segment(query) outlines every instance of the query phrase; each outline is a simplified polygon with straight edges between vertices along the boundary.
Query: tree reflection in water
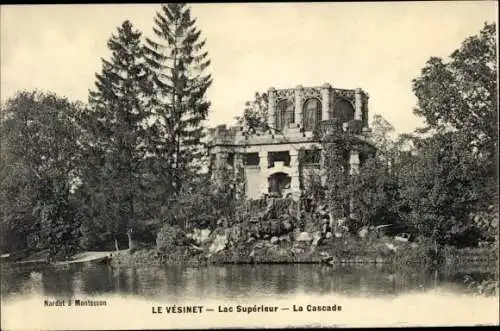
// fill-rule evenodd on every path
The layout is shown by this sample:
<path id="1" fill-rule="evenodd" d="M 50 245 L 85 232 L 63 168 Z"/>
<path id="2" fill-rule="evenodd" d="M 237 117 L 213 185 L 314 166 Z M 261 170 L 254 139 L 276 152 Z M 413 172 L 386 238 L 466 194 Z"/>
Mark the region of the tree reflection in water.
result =
<path id="1" fill-rule="evenodd" d="M 233 265 L 198 267 L 174 266 L 113 267 L 108 265 L 86 267 L 52 268 L 37 270 L 2 270 L 2 299 L 12 296 L 31 294 L 58 296 L 72 296 L 78 294 L 112 294 L 130 295 L 148 298 L 158 298 L 178 301 L 185 300 L 195 300 L 200 298 L 221 299 L 276 298 L 304 294 L 318 295 L 381 296 L 395 296 L 404 293 L 427 290 L 438 287 L 446 287 L 455 291 L 467 291 L 463 281 L 466 274 L 480 281 L 491 277 L 492 273 L 480 269 L 472 271 L 465 269 L 427 269 L 417 266 L 369 265 L 344 265 L 334 266 L 299 264 L 284 264 L 282 265 Z"/>

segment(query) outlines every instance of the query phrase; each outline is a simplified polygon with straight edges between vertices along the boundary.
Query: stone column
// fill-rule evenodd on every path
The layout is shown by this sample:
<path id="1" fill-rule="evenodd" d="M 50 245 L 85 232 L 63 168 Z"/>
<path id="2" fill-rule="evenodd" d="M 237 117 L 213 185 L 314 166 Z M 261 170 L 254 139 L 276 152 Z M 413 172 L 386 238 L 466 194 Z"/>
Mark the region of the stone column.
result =
<path id="1" fill-rule="evenodd" d="M 333 119 L 337 116 L 335 112 L 336 95 L 334 90 L 332 88 L 332 90 L 330 94 L 329 117 L 330 115 L 329 119 Z"/>
<path id="2" fill-rule="evenodd" d="M 291 169 L 290 178 L 291 176 L 290 188 L 292 195 L 292 197 L 296 200 L 300 198 L 300 193 L 299 166 L 298 151 L 296 150 L 290 150 L 289 154 L 290 156 L 290 165 Z"/>
<path id="3" fill-rule="evenodd" d="M 362 90 L 359 88 L 358 87 L 355 91 L 355 115 L 354 119 L 357 120 L 362 120 Z"/>
<path id="4" fill-rule="evenodd" d="M 303 123 L 302 119 L 303 105 L 303 95 L 304 93 L 302 85 L 298 85 L 295 90 L 295 122 L 296 126 L 295 127 L 299 126 L 302 127 Z"/>
<path id="5" fill-rule="evenodd" d="M 260 171 L 260 183 L 259 183 L 261 194 L 267 194 L 268 192 L 268 179 L 266 173 L 267 175 L 268 163 L 268 152 L 266 151 L 261 151 L 262 152 L 259 152 L 260 163 L 259 161 Z"/>
<path id="6" fill-rule="evenodd" d="M 236 190 L 236 194 L 237 198 L 242 198 L 245 194 L 244 189 L 245 185 L 245 172 L 243 158 L 243 153 L 239 152 L 237 152 L 236 154 L 235 152 L 234 169 L 234 174 L 236 186 L 235 188 Z"/>
<path id="7" fill-rule="evenodd" d="M 268 152 L 266 151 L 262 151 L 260 152 L 259 153 L 259 157 L 260 161 L 259 162 L 260 170 L 262 171 L 266 171 L 268 167 Z"/>
<path id="8" fill-rule="evenodd" d="M 357 151 L 351 151 L 350 154 L 349 165 L 349 169 L 350 175 L 353 175 L 359 173 L 359 152 Z M 349 200 L 349 205 L 350 215 L 349 215 L 351 219 L 357 219 L 357 215 L 354 211 L 355 204 L 353 196 L 351 196 Z"/>
<path id="9" fill-rule="evenodd" d="M 272 86 L 268 91 L 268 125 L 269 125 L 271 129 L 271 133 L 275 132 L 274 128 L 276 127 L 276 94 L 275 96 L 276 91 Z"/>
<path id="10" fill-rule="evenodd" d="M 326 162 L 327 158 L 326 151 L 323 149 L 321 149 L 320 152 L 320 173 L 321 183 L 322 185 L 326 185 L 327 175 L 327 171 Z"/>
<path id="11" fill-rule="evenodd" d="M 362 110 L 363 114 L 364 112 L 364 117 L 363 128 L 367 128 L 369 127 L 368 118 L 368 111 L 369 95 L 366 93 L 365 92 L 364 99 L 364 106 Z"/>
<path id="12" fill-rule="evenodd" d="M 356 174 L 359 172 L 359 166 L 360 162 L 359 157 L 359 152 L 357 151 L 352 151 L 350 152 L 349 167 L 349 172 L 351 175 Z"/>
<path id="13" fill-rule="evenodd" d="M 330 84 L 326 83 L 322 86 L 321 92 L 322 98 L 322 120 L 328 120 L 329 118 L 330 97 L 330 92 L 331 88 Z"/>
<path id="14" fill-rule="evenodd" d="M 222 169 L 226 162 L 227 157 L 227 153 L 223 151 L 220 151 L 216 153 L 216 157 L 215 168 L 218 170 Z"/>
<path id="15" fill-rule="evenodd" d="M 235 175 L 237 175 L 239 170 L 243 165 L 243 157 L 242 153 L 238 152 L 237 151 L 234 155 L 234 171 Z"/>
<path id="16" fill-rule="evenodd" d="M 215 169 L 215 179 L 219 185 L 220 185 L 224 184 L 222 182 L 224 178 L 224 172 L 228 170 L 227 169 L 226 167 L 228 154 L 226 151 L 220 151 L 216 154 Z"/>

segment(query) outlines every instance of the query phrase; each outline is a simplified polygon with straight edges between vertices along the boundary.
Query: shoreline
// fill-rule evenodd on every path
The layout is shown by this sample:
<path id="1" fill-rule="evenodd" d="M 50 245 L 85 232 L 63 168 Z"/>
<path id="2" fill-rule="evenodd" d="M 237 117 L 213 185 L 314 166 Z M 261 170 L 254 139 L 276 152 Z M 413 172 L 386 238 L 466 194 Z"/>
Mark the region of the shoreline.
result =
<path id="1" fill-rule="evenodd" d="M 342 265 L 350 264 L 355 265 L 401 265 L 450 266 L 473 265 L 489 267 L 497 267 L 499 259 L 498 255 L 494 255 L 495 249 L 476 248 L 472 249 L 453 249 L 452 252 L 445 252 L 439 260 L 433 260 L 428 257 L 421 256 L 414 258 L 416 256 L 409 256 L 407 252 L 383 255 L 372 252 L 366 252 L 366 254 L 354 255 L 342 257 L 331 255 L 329 260 L 322 257 L 316 251 L 315 254 L 306 254 L 292 257 L 288 256 L 266 255 L 252 257 L 235 254 L 224 254 L 208 257 L 200 255 L 194 256 L 184 256 L 181 254 L 173 254 L 170 257 L 159 255 L 157 249 L 142 249 L 134 252 L 124 251 L 112 256 L 110 264 L 115 266 L 162 265 L 185 265 L 192 266 L 219 265 L 227 265 L 232 264 L 236 265 L 249 264 L 253 265 L 264 264 L 316 264 L 329 266 Z"/>
<path id="2" fill-rule="evenodd" d="M 326 247 L 318 246 L 315 250 L 305 251 L 295 255 L 292 249 L 275 246 L 270 249 L 250 256 L 248 252 L 248 247 L 232 247 L 214 254 L 193 251 L 187 247 L 179 247 L 169 253 L 162 253 L 156 248 L 142 248 L 134 251 L 126 250 L 101 252 L 81 252 L 77 254 L 69 261 L 50 262 L 43 259 L 30 259 L 15 261 L 2 261 L 2 268 L 22 268 L 65 267 L 79 265 L 86 265 L 109 264 L 113 266 L 183 265 L 192 266 L 259 264 L 297 264 L 344 265 L 391 265 L 450 266 L 473 265 L 489 267 L 497 267 L 499 260 L 498 252 L 493 248 L 465 248 L 445 247 L 441 249 L 437 257 L 429 256 L 429 251 L 427 247 L 411 248 L 405 248 L 395 251 L 380 250 L 375 248 L 359 247 L 353 250 L 347 249 L 336 250 L 332 247 Z M 100 258 L 74 258 L 79 257 L 96 255 Z M 104 255 L 106 257 L 105 261 L 101 260 Z"/>

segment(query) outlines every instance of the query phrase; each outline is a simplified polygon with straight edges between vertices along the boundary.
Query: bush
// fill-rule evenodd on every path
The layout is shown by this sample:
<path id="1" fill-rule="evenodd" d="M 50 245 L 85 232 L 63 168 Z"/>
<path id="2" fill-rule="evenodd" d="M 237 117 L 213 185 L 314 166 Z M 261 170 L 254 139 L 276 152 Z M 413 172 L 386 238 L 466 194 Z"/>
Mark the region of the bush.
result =
<path id="1" fill-rule="evenodd" d="M 175 250 L 183 246 L 187 246 L 191 243 L 191 239 L 187 238 L 185 233 L 180 227 L 175 225 L 166 224 L 162 226 L 157 235 L 156 242 L 157 249 L 161 251 Z"/>
<path id="2" fill-rule="evenodd" d="M 473 280 L 468 275 L 465 279 L 465 283 L 469 289 L 471 289 L 478 293 L 476 294 L 487 296 L 498 296 L 499 294 L 499 280 L 497 279 L 486 279 L 481 281 L 477 281 Z"/>

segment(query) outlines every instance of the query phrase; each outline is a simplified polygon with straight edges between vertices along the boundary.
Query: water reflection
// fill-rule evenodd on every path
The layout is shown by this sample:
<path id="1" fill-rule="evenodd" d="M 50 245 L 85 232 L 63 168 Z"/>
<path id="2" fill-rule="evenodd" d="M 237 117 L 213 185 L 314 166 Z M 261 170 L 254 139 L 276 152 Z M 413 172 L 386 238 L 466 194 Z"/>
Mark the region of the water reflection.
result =
<path id="1" fill-rule="evenodd" d="M 133 267 L 91 266 L 75 266 L 60 269 L 50 268 L 39 270 L 2 270 L 1 288 L 3 300 L 25 294 L 35 294 L 43 296 L 73 296 L 81 294 L 122 294 L 142 297 L 180 300 L 205 299 L 241 299 L 270 297 L 274 298 L 287 297 L 304 293 L 315 295 L 386 296 L 394 296 L 405 293 L 445 287 L 457 291 L 465 291 L 463 281 L 466 274 L 479 280 L 490 277 L 490 273 L 479 270 L 474 271 L 430 270 L 417 267 L 397 267 L 381 265 L 361 266 L 343 266 L 303 265 L 235 265 L 200 267 L 166 266 Z"/>

